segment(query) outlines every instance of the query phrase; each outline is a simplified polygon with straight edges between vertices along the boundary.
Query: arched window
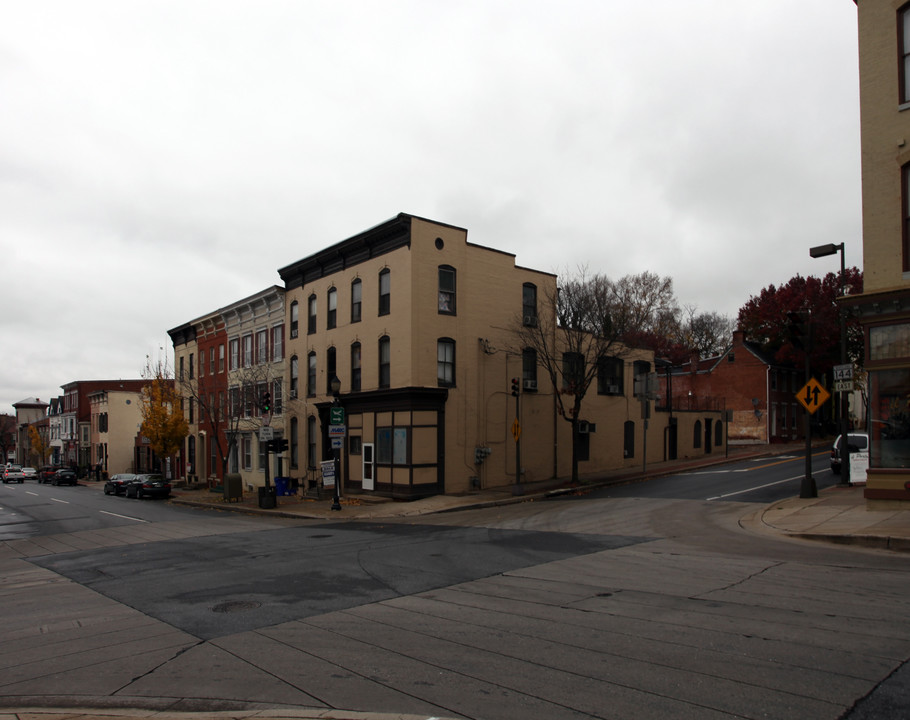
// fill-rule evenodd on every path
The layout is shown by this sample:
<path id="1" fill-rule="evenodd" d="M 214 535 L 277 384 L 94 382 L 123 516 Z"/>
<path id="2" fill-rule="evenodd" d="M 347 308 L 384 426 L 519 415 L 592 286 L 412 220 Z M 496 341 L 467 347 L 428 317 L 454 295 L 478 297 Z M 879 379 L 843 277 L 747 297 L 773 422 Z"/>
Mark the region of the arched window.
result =
<path id="1" fill-rule="evenodd" d="M 360 279 L 356 279 L 352 281 L 351 288 L 351 322 L 354 323 L 360 322 L 362 318 L 362 283 Z"/>
<path id="2" fill-rule="evenodd" d="M 290 306 L 290 337 L 295 339 L 298 335 L 299 307 L 298 302 L 295 299 Z"/>
<path id="3" fill-rule="evenodd" d="M 326 349 L 326 373 L 325 371 L 327 386 L 326 394 L 332 394 L 331 382 L 337 372 L 336 359 L 336 348 L 333 346 Z"/>
<path id="4" fill-rule="evenodd" d="M 386 268 L 379 273 L 379 315 L 386 315 L 390 313 L 390 297 L 391 291 L 390 270 Z"/>
<path id="5" fill-rule="evenodd" d="M 307 420 L 307 463 L 309 469 L 316 469 L 318 460 L 316 453 L 317 444 L 316 425 L 316 420 L 315 416 L 309 416 Z"/>
<path id="6" fill-rule="evenodd" d="M 537 289 L 535 285 L 531 283 L 524 283 L 522 294 L 522 305 L 523 325 L 533 327 L 537 325 L 538 312 L 537 311 Z"/>
<path id="7" fill-rule="evenodd" d="M 291 467 L 294 468 L 298 468 L 299 464 L 299 425 L 297 417 L 292 417 L 290 425 L 290 437 L 289 441 L 291 458 L 290 459 Z"/>
<path id="8" fill-rule="evenodd" d="M 438 313 L 445 314 L 456 315 L 456 270 L 452 267 L 447 265 L 443 265 L 438 267 Z"/>
<path id="9" fill-rule="evenodd" d="M 337 289 L 333 287 L 329 289 L 327 299 L 327 329 L 335 328 L 337 323 Z"/>
<path id="10" fill-rule="evenodd" d="M 361 390 L 361 384 L 362 380 L 361 371 L 361 345 L 358 341 L 351 345 L 351 376 L 350 383 L 352 392 L 356 392 Z"/>
<path id="11" fill-rule="evenodd" d="M 299 364 L 298 357 L 295 355 L 290 358 L 290 395 L 291 399 L 296 399 L 299 388 L 298 384 L 299 368 Z"/>
<path id="12" fill-rule="evenodd" d="M 316 353 L 313 351 L 308 354 L 308 366 L 307 389 L 307 395 L 311 397 L 316 395 Z"/>
<path id="13" fill-rule="evenodd" d="M 312 294 L 308 300 L 308 334 L 312 334 L 316 332 L 317 312 L 317 299 L 315 294 Z"/>

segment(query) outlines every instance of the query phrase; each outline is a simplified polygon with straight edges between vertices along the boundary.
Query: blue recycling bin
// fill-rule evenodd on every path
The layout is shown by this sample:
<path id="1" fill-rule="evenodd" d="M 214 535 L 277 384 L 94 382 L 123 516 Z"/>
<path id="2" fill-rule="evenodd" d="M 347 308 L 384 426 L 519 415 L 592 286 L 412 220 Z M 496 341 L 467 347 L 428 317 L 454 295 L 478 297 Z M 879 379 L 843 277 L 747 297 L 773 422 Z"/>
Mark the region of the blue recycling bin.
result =
<path id="1" fill-rule="evenodd" d="M 289 477 L 275 477 L 274 481 L 276 493 L 279 496 L 287 496 L 289 493 Z"/>

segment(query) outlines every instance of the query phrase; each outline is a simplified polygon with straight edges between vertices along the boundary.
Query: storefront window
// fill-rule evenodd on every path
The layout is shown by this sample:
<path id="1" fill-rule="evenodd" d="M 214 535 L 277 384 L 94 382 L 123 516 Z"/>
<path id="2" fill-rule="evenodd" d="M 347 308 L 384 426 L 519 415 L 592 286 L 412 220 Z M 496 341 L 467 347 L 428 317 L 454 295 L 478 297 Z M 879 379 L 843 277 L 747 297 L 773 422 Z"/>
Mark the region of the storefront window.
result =
<path id="1" fill-rule="evenodd" d="M 873 405 L 870 409 L 870 466 L 877 468 L 910 468 L 910 369 L 870 371 L 871 392 L 870 396 L 873 400 Z"/>

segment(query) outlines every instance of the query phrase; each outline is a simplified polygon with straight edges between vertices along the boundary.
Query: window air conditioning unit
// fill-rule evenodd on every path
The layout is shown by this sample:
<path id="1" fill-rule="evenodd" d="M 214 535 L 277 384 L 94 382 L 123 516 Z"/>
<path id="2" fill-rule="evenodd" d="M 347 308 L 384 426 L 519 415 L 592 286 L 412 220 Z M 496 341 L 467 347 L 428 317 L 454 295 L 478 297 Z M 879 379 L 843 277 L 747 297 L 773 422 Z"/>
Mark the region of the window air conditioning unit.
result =
<path id="1" fill-rule="evenodd" d="M 607 393 L 610 394 L 620 394 L 620 389 L 618 385 L 608 385 L 607 388 Z"/>
<path id="2" fill-rule="evenodd" d="M 579 434 L 589 434 L 589 423 L 583 420 L 578 422 L 578 430 Z"/>
<path id="3" fill-rule="evenodd" d="M 533 315 L 527 315 L 523 317 L 523 323 L 525 326 L 536 327 L 537 325 L 537 316 Z"/>
<path id="4" fill-rule="evenodd" d="M 297 392 L 296 390 L 292 390 L 289 392 L 289 396 L 292 400 L 297 398 Z"/>
<path id="5" fill-rule="evenodd" d="M 530 390 L 537 391 L 537 381 L 533 380 L 525 379 L 523 382 L 523 386 L 524 390 Z"/>

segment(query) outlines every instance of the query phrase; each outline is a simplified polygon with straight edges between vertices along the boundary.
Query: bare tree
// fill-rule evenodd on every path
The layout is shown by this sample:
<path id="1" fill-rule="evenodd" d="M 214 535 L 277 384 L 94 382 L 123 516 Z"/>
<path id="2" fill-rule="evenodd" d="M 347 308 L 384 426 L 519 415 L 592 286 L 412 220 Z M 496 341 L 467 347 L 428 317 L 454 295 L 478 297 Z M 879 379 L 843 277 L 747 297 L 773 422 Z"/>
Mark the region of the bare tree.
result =
<path id="1" fill-rule="evenodd" d="M 207 375 L 194 380 L 187 377 L 178 380 L 179 394 L 194 406 L 198 414 L 200 427 L 205 429 L 211 443 L 215 446 L 223 470 L 227 468 L 229 459 L 237 444 L 237 440 L 243 432 L 254 431 L 262 426 L 260 404 L 265 392 L 279 396 L 270 398 L 273 403 L 281 403 L 283 399 L 274 392 L 276 381 L 280 383 L 282 375 L 271 373 L 268 365 L 256 364 L 230 372 L 228 389 L 220 385 L 216 386 Z"/>
<path id="2" fill-rule="evenodd" d="M 647 272 L 623 277 L 615 282 L 601 274 L 589 275 L 584 267 L 572 275 L 563 277 L 553 295 L 545 297 L 536 323 L 525 323 L 523 318 L 517 318 L 514 331 L 522 349 L 527 348 L 535 352 L 539 366 L 545 370 L 555 391 L 558 414 L 572 425 L 572 480 L 578 480 L 578 425 L 585 396 L 606 362 L 613 358 L 623 358 L 632 351 L 628 340 L 650 330 L 673 314 L 675 307 L 671 280 Z"/>
<path id="3" fill-rule="evenodd" d="M 692 352 L 697 352 L 701 358 L 709 357 L 719 354 L 730 344 L 735 326 L 732 318 L 715 312 L 698 313 L 696 306 L 685 306 L 684 311 L 684 317 L 679 330 L 679 343 L 685 346 Z"/>

